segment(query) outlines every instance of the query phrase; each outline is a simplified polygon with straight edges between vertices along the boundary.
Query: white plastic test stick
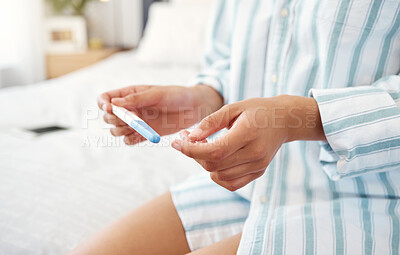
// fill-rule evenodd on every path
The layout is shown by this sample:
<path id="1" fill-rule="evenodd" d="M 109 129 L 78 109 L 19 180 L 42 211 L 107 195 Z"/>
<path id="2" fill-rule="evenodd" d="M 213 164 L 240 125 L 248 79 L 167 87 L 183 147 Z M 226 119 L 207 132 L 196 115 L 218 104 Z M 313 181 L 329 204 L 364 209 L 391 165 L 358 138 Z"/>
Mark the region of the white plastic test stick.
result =
<path id="1" fill-rule="evenodd" d="M 128 125 L 131 127 L 141 135 L 151 142 L 154 143 L 159 143 L 161 138 L 159 134 L 152 129 L 148 124 L 136 115 L 124 108 L 118 106 L 112 105 L 112 110 L 114 114 Z"/>

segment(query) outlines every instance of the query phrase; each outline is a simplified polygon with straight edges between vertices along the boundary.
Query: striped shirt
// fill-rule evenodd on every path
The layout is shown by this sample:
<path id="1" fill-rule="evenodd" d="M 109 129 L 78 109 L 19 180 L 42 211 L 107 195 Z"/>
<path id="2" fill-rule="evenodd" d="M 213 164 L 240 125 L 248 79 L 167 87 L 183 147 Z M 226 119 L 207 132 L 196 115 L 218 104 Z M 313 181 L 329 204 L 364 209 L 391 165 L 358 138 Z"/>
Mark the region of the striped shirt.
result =
<path id="1" fill-rule="evenodd" d="M 227 103 L 254 97 L 268 97 L 282 94 L 313 96 L 319 107 L 327 142 L 310 142 L 298 141 L 286 144 L 279 151 L 263 176 L 237 192 L 251 201 L 250 212 L 245 224 L 238 254 L 399 254 L 400 216 L 400 76 L 400 3 L 396 0 L 217 0 L 203 71 L 198 75 L 195 84 L 208 84 L 219 91 Z"/>

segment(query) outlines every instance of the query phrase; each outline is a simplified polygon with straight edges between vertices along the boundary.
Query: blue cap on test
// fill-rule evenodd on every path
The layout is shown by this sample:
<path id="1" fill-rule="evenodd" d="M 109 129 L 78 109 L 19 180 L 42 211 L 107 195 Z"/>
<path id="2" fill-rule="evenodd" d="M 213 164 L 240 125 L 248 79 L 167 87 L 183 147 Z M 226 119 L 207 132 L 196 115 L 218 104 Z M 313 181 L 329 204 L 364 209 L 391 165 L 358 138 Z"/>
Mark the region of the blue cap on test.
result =
<path id="1" fill-rule="evenodd" d="M 137 132 L 148 140 L 153 143 L 159 143 L 161 139 L 160 135 L 153 130 L 148 124 L 141 120 L 134 120 L 130 122 L 131 126 L 131 127 L 135 129 Z"/>

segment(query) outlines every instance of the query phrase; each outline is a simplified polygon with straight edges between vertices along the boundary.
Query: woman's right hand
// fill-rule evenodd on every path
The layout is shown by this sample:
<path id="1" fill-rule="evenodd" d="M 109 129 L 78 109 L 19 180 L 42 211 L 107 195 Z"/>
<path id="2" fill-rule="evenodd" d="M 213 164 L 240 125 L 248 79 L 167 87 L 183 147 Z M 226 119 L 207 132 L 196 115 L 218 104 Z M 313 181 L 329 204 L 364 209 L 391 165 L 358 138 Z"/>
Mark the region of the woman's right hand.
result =
<path id="1" fill-rule="evenodd" d="M 110 91 L 100 95 L 98 99 L 98 106 L 105 112 L 104 117 L 105 122 L 116 126 L 110 130 L 112 135 L 117 136 L 125 136 L 124 142 L 129 145 L 135 144 L 145 140 L 143 137 L 117 117 L 112 112 L 111 104 L 123 107 L 133 112 L 148 123 L 153 129 L 161 135 L 165 135 L 174 133 L 180 130 L 188 128 L 196 123 L 206 116 L 219 109 L 223 104 L 222 98 L 218 92 L 212 88 L 206 85 L 198 85 L 193 87 L 173 86 L 160 86 L 138 85 Z"/>

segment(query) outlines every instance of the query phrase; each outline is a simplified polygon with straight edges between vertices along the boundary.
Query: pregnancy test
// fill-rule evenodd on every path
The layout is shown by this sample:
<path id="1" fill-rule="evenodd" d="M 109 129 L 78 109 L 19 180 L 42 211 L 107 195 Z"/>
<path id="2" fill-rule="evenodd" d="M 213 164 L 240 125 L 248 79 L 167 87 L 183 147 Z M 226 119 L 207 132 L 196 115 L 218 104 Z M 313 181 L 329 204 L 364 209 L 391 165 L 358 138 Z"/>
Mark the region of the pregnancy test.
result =
<path id="1" fill-rule="evenodd" d="M 119 118 L 145 138 L 151 142 L 154 143 L 159 143 L 161 138 L 159 134 L 152 129 L 149 125 L 136 115 L 124 108 L 118 106 L 112 105 L 112 112 Z"/>

